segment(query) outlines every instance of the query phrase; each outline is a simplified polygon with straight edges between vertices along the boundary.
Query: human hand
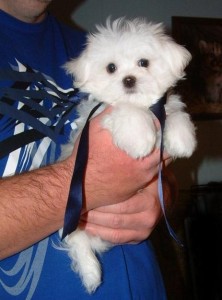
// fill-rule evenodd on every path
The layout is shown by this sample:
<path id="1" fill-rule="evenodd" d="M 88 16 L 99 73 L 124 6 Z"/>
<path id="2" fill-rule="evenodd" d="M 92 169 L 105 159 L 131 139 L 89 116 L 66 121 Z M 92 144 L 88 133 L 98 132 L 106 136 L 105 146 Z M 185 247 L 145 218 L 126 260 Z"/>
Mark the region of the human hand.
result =
<path id="1" fill-rule="evenodd" d="M 101 120 L 107 111 L 106 109 L 103 113 L 91 120 L 89 138 L 89 157 L 86 169 L 84 188 L 84 211 L 88 211 L 100 207 L 119 203 L 128 199 L 135 195 L 140 190 L 147 186 L 148 183 L 155 177 L 158 172 L 160 159 L 160 153 L 158 149 L 154 150 L 151 155 L 141 159 L 134 159 L 129 156 L 123 151 L 118 148 L 113 144 L 111 135 L 108 131 L 101 127 Z M 163 158 L 167 161 L 169 160 L 169 156 L 165 153 Z M 108 112 L 111 110 L 109 107 Z"/>
<path id="2" fill-rule="evenodd" d="M 158 197 L 157 178 L 155 178 L 149 185 L 128 199 L 120 203 L 97 208 L 86 213 L 81 216 L 80 226 L 83 226 L 87 232 L 93 235 L 99 236 L 103 239 L 115 244 L 132 243 L 136 243 L 140 242 L 148 237 L 158 222 L 162 214 Z"/>
<path id="3" fill-rule="evenodd" d="M 87 213 L 82 215 L 80 222 L 81 226 L 83 226 L 88 233 L 99 236 L 103 239 L 115 244 L 134 243 L 140 242 L 148 238 L 157 224 L 162 214 L 158 194 L 158 181 L 157 176 L 148 186 L 129 199 L 121 203 L 103 207 L 90 211 Z M 178 195 L 178 189 L 176 180 L 173 172 L 168 168 L 164 169 L 162 183 L 164 196 L 165 206 L 167 210 L 172 209 L 174 203 Z"/>

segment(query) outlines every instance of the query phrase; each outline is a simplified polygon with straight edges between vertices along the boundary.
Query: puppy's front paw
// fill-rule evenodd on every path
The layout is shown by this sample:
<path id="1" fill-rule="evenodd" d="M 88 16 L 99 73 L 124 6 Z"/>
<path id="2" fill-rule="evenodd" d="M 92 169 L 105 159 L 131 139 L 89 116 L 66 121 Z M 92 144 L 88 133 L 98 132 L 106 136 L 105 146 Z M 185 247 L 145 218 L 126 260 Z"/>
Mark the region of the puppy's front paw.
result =
<path id="1" fill-rule="evenodd" d="M 152 131 L 148 130 L 146 132 L 138 131 L 134 128 L 132 128 L 128 134 L 126 134 L 124 128 L 122 128 L 123 130 L 118 131 L 113 137 L 114 142 L 118 147 L 124 151 L 133 158 L 137 159 L 140 158 L 144 157 L 151 153 L 154 147 L 155 143 L 156 140 L 155 135 Z"/>
<path id="2" fill-rule="evenodd" d="M 178 113 L 173 116 L 172 116 L 168 119 L 167 119 L 165 132 L 164 137 L 164 142 L 166 150 L 171 156 L 175 158 L 178 157 L 190 157 L 193 153 L 196 147 L 196 143 L 195 130 L 193 123 L 191 122 L 188 114 L 186 113 Z"/>
<path id="3" fill-rule="evenodd" d="M 155 128 L 152 117 L 148 113 L 141 110 L 136 110 L 135 107 L 131 110 L 128 108 L 126 109 L 122 107 L 117 108 L 110 114 L 105 116 L 103 120 L 103 126 L 111 132 L 115 144 L 129 155 L 134 158 L 139 158 L 144 157 L 150 153 L 154 147 L 156 140 L 156 133 Z"/>

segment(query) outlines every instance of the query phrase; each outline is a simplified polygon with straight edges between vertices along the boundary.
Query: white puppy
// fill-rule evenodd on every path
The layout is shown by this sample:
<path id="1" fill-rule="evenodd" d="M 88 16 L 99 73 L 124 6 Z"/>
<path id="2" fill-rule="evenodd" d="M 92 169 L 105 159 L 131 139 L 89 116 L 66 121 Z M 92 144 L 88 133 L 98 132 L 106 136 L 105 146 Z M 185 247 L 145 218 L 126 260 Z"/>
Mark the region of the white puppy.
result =
<path id="1" fill-rule="evenodd" d="M 79 112 L 81 117 L 77 121 L 80 131 L 90 110 L 99 101 L 113 106 L 112 112 L 103 119 L 102 126 L 110 131 L 115 144 L 135 159 L 143 157 L 149 154 L 159 142 L 153 119 L 153 113 L 148 109 L 154 104 L 179 80 L 184 77 L 184 69 L 192 57 L 190 53 L 183 47 L 175 43 L 172 38 L 166 35 L 161 24 L 148 23 L 142 19 L 127 20 L 123 18 L 112 21 L 108 20 L 106 27 L 98 26 L 96 33 L 88 35 L 86 48 L 78 58 L 74 59 L 66 64 L 67 72 L 74 76 L 74 85 L 82 91 L 90 94 L 89 99 L 80 105 Z M 71 259 L 73 269 L 78 272 L 88 292 L 93 293 L 101 282 L 101 272 L 100 265 L 95 255 L 107 250 L 111 245 L 97 237 L 90 236 L 82 230 L 78 229 L 65 238 Z M 188 114 L 183 110 L 185 106 L 181 101 L 179 96 L 170 94 L 167 98 L 165 107 L 167 116 L 164 133 L 164 149 L 173 157 L 189 157 L 193 152 L 196 145 L 195 130 Z M 63 149 L 63 157 L 72 151 L 73 141 Z"/>

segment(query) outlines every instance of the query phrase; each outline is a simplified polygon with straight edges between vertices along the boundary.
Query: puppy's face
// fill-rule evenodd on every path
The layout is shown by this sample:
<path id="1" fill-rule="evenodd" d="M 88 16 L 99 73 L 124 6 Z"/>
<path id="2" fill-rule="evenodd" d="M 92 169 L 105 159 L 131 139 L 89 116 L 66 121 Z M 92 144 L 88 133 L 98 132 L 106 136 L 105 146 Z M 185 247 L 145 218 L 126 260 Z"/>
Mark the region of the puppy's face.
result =
<path id="1" fill-rule="evenodd" d="M 148 107 L 155 103 L 166 91 L 170 87 L 178 80 L 184 76 L 184 69 L 190 59 L 190 55 L 188 51 L 174 42 L 171 38 L 165 35 L 160 24 L 155 25 L 136 19 L 132 21 L 126 21 L 123 19 L 118 19 L 111 24 L 108 22 L 106 27 L 98 27 L 98 33 L 88 36 L 88 42 L 86 48 L 79 58 L 73 60 L 66 65 L 67 70 L 75 77 L 74 84 L 83 91 L 91 94 L 99 101 L 105 102 L 113 105 L 120 102 L 129 102 L 139 106 Z"/>

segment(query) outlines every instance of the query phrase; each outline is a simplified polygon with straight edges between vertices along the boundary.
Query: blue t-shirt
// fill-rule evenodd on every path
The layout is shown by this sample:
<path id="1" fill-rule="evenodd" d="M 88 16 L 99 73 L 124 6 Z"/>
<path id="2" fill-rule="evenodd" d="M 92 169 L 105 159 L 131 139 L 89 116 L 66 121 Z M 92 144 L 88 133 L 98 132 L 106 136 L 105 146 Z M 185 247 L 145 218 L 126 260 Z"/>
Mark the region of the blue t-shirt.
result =
<path id="1" fill-rule="evenodd" d="M 70 130 L 75 130 L 76 106 L 75 91 L 72 86 L 72 80 L 65 72 L 62 67 L 66 61 L 75 56 L 81 51 L 85 38 L 84 34 L 70 29 L 59 23 L 49 14 L 43 22 L 36 24 L 23 23 L 0 10 L 0 163 L 0 176 L 4 177 L 44 166 L 57 160 L 61 143 L 65 143 L 68 139 Z M 29 248 L 0 262 L 0 300 L 14 299 L 36 299 L 40 300 L 51 299 L 55 300 L 94 299 L 119 300 L 140 299 L 161 300 L 166 299 L 165 292 L 161 276 L 151 244 L 147 241 L 136 245 L 115 246 L 101 257 L 103 272 L 103 283 L 93 295 L 89 296 L 84 289 L 79 278 L 70 268 L 70 260 L 66 252 L 58 250 L 55 246 L 59 243 L 59 233 L 55 233 Z"/>

